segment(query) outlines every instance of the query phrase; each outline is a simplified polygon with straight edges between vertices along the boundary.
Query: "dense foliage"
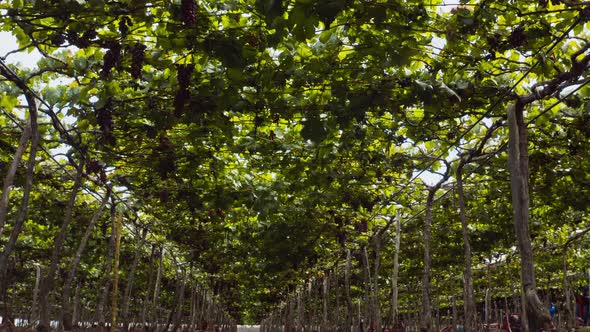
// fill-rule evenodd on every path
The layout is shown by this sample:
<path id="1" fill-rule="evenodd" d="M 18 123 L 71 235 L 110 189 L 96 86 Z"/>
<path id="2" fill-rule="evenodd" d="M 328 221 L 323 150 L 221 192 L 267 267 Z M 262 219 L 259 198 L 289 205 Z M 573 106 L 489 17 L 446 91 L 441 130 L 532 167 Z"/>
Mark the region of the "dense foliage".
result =
<path id="1" fill-rule="evenodd" d="M 287 299 L 331 273 L 342 276 L 347 254 L 352 250 L 352 298 L 363 300 L 363 250 L 369 250 L 367 260 L 381 265 L 375 286 L 383 303 L 391 298 L 396 210 L 402 221 L 399 282 L 401 312 L 420 312 L 421 288 L 432 281 L 432 302 L 442 309 L 463 301 L 461 276 L 465 265 L 457 174 L 462 174 L 467 227 L 471 245 L 476 303 L 484 303 L 488 288 L 495 298 L 517 296 L 519 280 L 518 229 L 514 226 L 507 149 L 507 111 L 510 103 L 521 107 L 528 130 L 530 222 L 538 289 L 564 289 L 563 270 L 578 273 L 565 279 L 581 285 L 587 265 L 587 232 L 590 203 L 590 142 L 588 25 L 590 6 L 580 1 L 465 1 L 452 5 L 439 1 L 277 0 L 154 0 L 12 0 L 0 2 L 0 30 L 11 32 L 19 47 L 0 58 L 0 174 L 5 177 L 14 159 L 17 167 L 5 218 L 0 215 L 4 298 L 19 315 L 29 315 L 36 265 L 57 278 L 48 291 L 60 295 L 78 247 L 95 212 L 99 211 L 75 276 L 85 303 L 101 303 L 103 284 L 111 271 L 116 214 L 123 217 L 120 280 L 128 280 L 137 248 L 139 260 L 130 312 L 138 316 L 154 282 L 149 272 L 164 255 L 160 305 L 171 307 L 187 273 L 217 297 L 226 312 L 237 321 L 258 322 Z M 27 129 L 40 135 L 36 157 L 28 147 L 19 157 L 19 140 L 28 140 Z M 60 227 L 66 231 L 55 272 L 48 272 Z M 34 68 L 18 65 L 19 56 L 32 52 L 40 57 Z M 430 277 L 423 276 L 425 238 L 429 238 Z M 62 225 L 72 191 L 74 199 L 71 223 Z M 34 171 L 30 199 L 26 199 L 27 171 Z M 15 226 L 25 205 L 29 207 L 20 233 Z M 14 249 L 9 246 L 11 233 L 16 235 Z"/>

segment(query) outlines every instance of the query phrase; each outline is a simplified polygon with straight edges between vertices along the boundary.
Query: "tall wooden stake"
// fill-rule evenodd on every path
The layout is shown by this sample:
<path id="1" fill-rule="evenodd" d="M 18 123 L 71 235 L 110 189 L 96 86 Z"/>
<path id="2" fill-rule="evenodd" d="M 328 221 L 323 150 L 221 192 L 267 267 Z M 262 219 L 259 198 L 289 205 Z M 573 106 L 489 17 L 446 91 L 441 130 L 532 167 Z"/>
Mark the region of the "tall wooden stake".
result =
<path id="1" fill-rule="evenodd" d="M 401 225 L 401 211 L 399 208 L 396 212 L 396 236 L 395 240 L 394 263 L 394 269 L 392 277 L 392 317 L 393 327 L 395 328 L 398 322 L 398 296 L 399 290 L 398 286 L 399 266 L 399 253 L 400 247 Z"/>
<path id="2" fill-rule="evenodd" d="M 122 215 L 118 213 L 115 222 L 115 245 L 113 275 L 113 288 L 111 310 L 112 308 L 111 325 L 111 332 L 116 332 L 117 322 L 117 315 L 118 307 L 117 309 L 118 285 L 118 279 L 119 265 L 120 253 L 121 231 Z"/>

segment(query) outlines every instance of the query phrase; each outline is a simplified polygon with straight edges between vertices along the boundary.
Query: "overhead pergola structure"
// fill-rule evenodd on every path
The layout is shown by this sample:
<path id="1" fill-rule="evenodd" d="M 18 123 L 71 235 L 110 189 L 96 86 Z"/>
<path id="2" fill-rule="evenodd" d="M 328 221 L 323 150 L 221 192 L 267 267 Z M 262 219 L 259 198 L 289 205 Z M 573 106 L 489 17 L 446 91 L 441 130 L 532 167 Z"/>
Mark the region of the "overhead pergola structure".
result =
<path id="1" fill-rule="evenodd" d="M 589 193 L 588 33 L 589 5 L 580 1 L 461 1 L 455 5 L 438 1 L 274 0 L 182 1 L 105 0 L 11 0 L 0 3 L 0 31 L 16 46 L 0 53 L 0 170 L 4 179 L 0 207 L 0 303 L 6 327 L 18 321 L 47 331 L 55 320 L 63 330 L 92 325 L 159 330 L 236 329 L 236 324 L 262 322 L 262 331 L 361 330 L 399 327 L 403 323 L 425 332 L 462 324 L 468 332 L 502 320 L 508 313 L 519 312 L 524 328 L 535 332 L 552 324 L 572 328 L 575 320 L 574 296 L 579 296 L 586 281 Z M 554 301 L 562 309 L 553 321 L 547 308 Z M 31 66 L 21 64 L 31 53 L 37 61 Z"/>

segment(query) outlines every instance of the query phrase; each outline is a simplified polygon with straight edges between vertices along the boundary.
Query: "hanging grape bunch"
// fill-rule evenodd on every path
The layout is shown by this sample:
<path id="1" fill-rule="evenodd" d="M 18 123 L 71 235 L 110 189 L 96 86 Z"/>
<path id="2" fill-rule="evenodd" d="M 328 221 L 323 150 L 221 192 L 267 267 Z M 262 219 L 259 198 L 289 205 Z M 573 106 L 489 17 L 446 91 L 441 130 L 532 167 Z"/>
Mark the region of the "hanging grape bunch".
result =
<path id="1" fill-rule="evenodd" d="M 402 77 L 404 78 L 399 79 L 398 84 L 399 82 L 400 87 L 407 87 L 411 86 L 412 82 L 412 79 L 408 76 Z"/>
<path id="2" fill-rule="evenodd" d="M 189 89 L 192 74 L 194 70 L 194 66 L 191 64 L 181 64 L 177 66 L 177 80 L 179 88 L 175 96 L 174 105 L 174 115 L 179 118 L 184 112 L 184 106 L 186 102 L 190 97 L 190 93 Z"/>
<path id="3" fill-rule="evenodd" d="M 191 64 L 180 64 L 182 65 L 177 65 L 177 79 L 180 89 L 187 89 L 190 85 L 191 78 L 192 74 L 194 71 L 194 66 Z"/>
<path id="4" fill-rule="evenodd" d="M 106 177 L 106 173 L 104 169 L 99 161 L 94 159 L 92 160 L 87 160 L 86 163 L 86 173 L 89 175 L 94 175 L 92 174 L 98 175 L 98 176 L 102 182 L 106 183 L 107 178 Z"/>
<path id="5" fill-rule="evenodd" d="M 102 169 L 98 160 L 87 160 L 86 163 L 86 173 L 89 174 L 98 174 L 100 171 Z"/>
<path id="6" fill-rule="evenodd" d="M 88 29 L 90 30 L 85 31 L 82 35 L 78 37 L 77 33 L 76 33 L 72 31 L 68 31 L 68 41 L 74 45 L 80 48 L 86 48 L 92 45 L 93 41 L 95 40 L 97 36 L 97 32 L 92 29 Z"/>
<path id="7" fill-rule="evenodd" d="M 131 68 L 130 72 L 133 78 L 136 79 L 140 79 L 141 77 L 141 71 L 143 66 L 144 56 L 146 48 L 146 46 L 138 43 L 139 44 L 135 44 L 131 50 L 132 58 Z"/>
<path id="8" fill-rule="evenodd" d="M 108 42 L 106 46 L 107 46 L 108 50 L 104 55 L 103 60 L 103 65 L 101 73 L 102 78 L 107 78 L 110 73 L 111 69 L 117 66 L 120 60 L 121 50 L 121 44 L 115 40 Z"/>
<path id="9" fill-rule="evenodd" d="M 361 233 L 364 233 L 368 232 L 368 223 L 367 219 L 361 219 L 355 226 L 356 230 Z"/>
<path id="10" fill-rule="evenodd" d="M 75 31 L 68 29 L 66 32 L 66 40 L 72 45 L 77 45 L 79 38 L 78 33 Z"/>
<path id="11" fill-rule="evenodd" d="M 132 21 L 128 16 L 125 16 L 121 17 L 118 24 L 118 28 L 120 33 L 123 38 L 127 37 L 129 31 L 129 27 L 132 23 Z"/>
<path id="12" fill-rule="evenodd" d="M 174 115 L 177 117 L 181 117 L 184 112 L 184 107 L 186 102 L 190 97 L 190 93 L 188 90 L 184 89 L 179 89 L 181 90 L 178 90 L 175 96 L 174 103 Z"/>
<path id="13" fill-rule="evenodd" d="M 60 46 L 65 43 L 66 39 L 66 38 L 63 34 L 56 32 L 50 36 L 50 40 L 53 45 L 56 46 Z"/>
<path id="14" fill-rule="evenodd" d="M 158 193 L 158 196 L 161 203 L 165 203 L 168 202 L 170 196 L 170 192 L 167 190 L 163 190 Z"/>
<path id="15" fill-rule="evenodd" d="M 525 27 L 521 26 L 517 26 L 512 32 L 510 36 L 509 37 L 509 42 L 512 47 L 516 48 L 523 45 L 526 41 Z"/>
<path id="16" fill-rule="evenodd" d="M 181 0 L 181 3 L 180 14 L 182 22 L 188 26 L 192 26 L 196 24 L 197 20 L 197 19 L 196 13 L 197 5 L 195 0 Z"/>
<path id="17" fill-rule="evenodd" d="M 108 182 L 107 181 L 107 178 L 106 173 L 104 168 L 101 168 L 99 172 L 99 174 L 100 180 L 104 183 Z"/>
<path id="18" fill-rule="evenodd" d="M 105 144 L 112 146 L 116 144 L 116 139 L 113 133 L 114 123 L 113 125 L 112 110 L 112 104 L 109 100 L 102 108 L 97 109 L 96 113 L 97 121 L 99 125 L 102 134 L 102 138 Z"/>
<path id="19" fill-rule="evenodd" d="M 162 179 L 168 179 L 171 173 L 173 173 L 176 169 L 175 160 L 176 158 L 174 150 L 174 145 L 167 136 L 161 135 L 159 139 L 159 144 L 156 150 L 158 158 L 156 167 L 159 174 Z"/>

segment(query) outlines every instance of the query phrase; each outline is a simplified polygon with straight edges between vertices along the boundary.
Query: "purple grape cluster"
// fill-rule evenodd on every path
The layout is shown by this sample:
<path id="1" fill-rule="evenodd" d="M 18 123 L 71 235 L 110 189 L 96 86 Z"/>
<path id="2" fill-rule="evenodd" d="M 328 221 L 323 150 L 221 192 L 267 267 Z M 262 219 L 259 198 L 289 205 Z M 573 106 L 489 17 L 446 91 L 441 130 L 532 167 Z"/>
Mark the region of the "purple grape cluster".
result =
<path id="1" fill-rule="evenodd" d="M 251 33 L 246 36 L 246 43 L 250 46 L 254 47 L 258 47 L 260 43 L 260 41 L 257 35 L 252 33 Z"/>
<path id="2" fill-rule="evenodd" d="M 79 36 L 77 32 L 72 30 L 67 30 L 66 33 L 66 38 L 68 42 L 72 45 L 77 45 L 79 38 Z"/>
<path id="3" fill-rule="evenodd" d="M 178 90 L 175 96 L 174 103 L 174 115 L 177 117 L 181 117 L 184 112 L 184 107 L 186 102 L 190 97 L 190 92 L 186 89 L 181 89 L 179 90 Z"/>
<path id="4" fill-rule="evenodd" d="M 157 170 L 159 174 L 162 179 L 167 179 L 176 169 L 174 147 L 174 145 L 168 137 L 162 134 L 159 138 L 159 144 L 157 148 L 158 154 L 162 157 L 158 159 Z"/>
<path id="5" fill-rule="evenodd" d="M 86 173 L 90 175 L 94 174 L 98 175 L 101 181 L 106 183 L 107 180 L 105 171 L 103 168 L 100 164 L 98 160 L 87 160 L 86 163 Z"/>
<path id="6" fill-rule="evenodd" d="M 112 104 L 109 100 L 102 108 L 97 109 L 96 113 L 97 121 L 99 125 L 102 135 L 105 144 L 112 146 L 116 144 L 116 139 L 113 133 L 114 124 L 112 114 Z"/>
<path id="7" fill-rule="evenodd" d="M 135 80 L 141 78 L 141 72 L 143 65 L 146 46 L 138 43 L 139 44 L 135 44 L 131 50 L 132 60 L 130 73 Z"/>
<path id="8" fill-rule="evenodd" d="M 121 35 L 124 39 L 128 34 L 129 30 L 129 27 L 132 23 L 131 19 L 127 16 L 122 16 L 124 17 L 121 17 L 118 24 L 118 28 Z"/>
<path id="9" fill-rule="evenodd" d="M 101 170 L 102 169 L 100 166 L 99 162 L 96 160 L 87 160 L 86 163 L 86 173 L 91 174 L 98 174 Z"/>
<path id="10" fill-rule="evenodd" d="M 105 171 L 98 160 L 87 160 L 86 163 L 86 173 L 89 175 L 98 175 L 99 179 L 105 184 L 107 180 Z"/>
<path id="11" fill-rule="evenodd" d="M 355 224 L 355 228 L 358 232 L 362 233 L 366 233 L 368 230 L 368 223 L 366 219 L 363 219 L 359 221 L 361 222 Z"/>
<path id="12" fill-rule="evenodd" d="M 517 26 L 512 32 L 508 40 L 511 46 L 515 48 L 523 45 L 526 41 L 526 39 L 525 28 L 521 26 Z"/>
<path id="13" fill-rule="evenodd" d="M 179 88 L 175 96 L 174 103 L 174 115 L 179 118 L 184 112 L 184 106 L 186 102 L 190 97 L 190 93 L 189 88 L 191 80 L 192 73 L 194 72 L 194 65 L 190 64 L 182 64 L 177 66 L 177 80 Z"/>
<path id="14" fill-rule="evenodd" d="M 65 37 L 70 44 L 76 46 L 80 48 L 86 48 L 92 45 L 92 43 L 96 40 L 97 36 L 97 32 L 93 29 L 89 29 L 80 36 L 76 31 L 72 30 L 68 30 Z"/>
<path id="15" fill-rule="evenodd" d="M 183 23 L 189 26 L 191 26 L 195 25 L 197 21 L 197 17 L 196 13 L 197 5 L 195 0 L 182 0 L 181 3 L 180 13 L 181 19 Z"/>
<path id="16" fill-rule="evenodd" d="M 398 80 L 398 82 L 401 87 L 409 87 L 412 83 L 412 79 L 410 77 L 406 76 L 402 78 Z"/>
<path id="17" fill-rule="evenodd" d="M 117 66 L 120 60 L 121 52 L 121 44 L 116 41 L 109 41 L 106 46 L 108 47 L 108 51 L 104 54 L 103 61 L 103 65 L 101 73 L 102 77 L 105 78 L 110 74 L 111 69 Z"/>
<path id="18" fill-rule="evenodd" d="M 181 65 L 177 65 L 177 80 L 180 88 L 182 89 L 186 89 L 189 87 L 191 79 L 192 74 L 194 71 L 194 65 L 190 64 L 179 64 Z"/>
<path id="19" fill-rule="evenodd" d="M 158 151 L 162 153 L 169 152 L 173 150 L 174 149 L 174 145 L 170 139 L 170 138 L 163 134 L 159 136 L 159 140 Z"/>
<path id="20" fill-rule="evenodd" d="M 157 170 L 161 178 L 164 180 L 168 179 L 172 173 L 176 170 L 176 166 L 175 161 L 172 156 L 168 156 L 159 160 L 158 164 L 157 165 Z"/>
<path id="21" fill-rule="evenodd" d="M 100 180 L 104 183 L 108 182 L 107 181 L 106 173 L 104 169 L 101 169 L 100 174 Z"/>
<path id="22" fill-rule="evenodd" d="M 56 32 L 50 36 L 50 40 L 53 45 L 56 46 L 60 46 L 65 43 L 66 39 L 66 38 L 63 34 Z"/>

